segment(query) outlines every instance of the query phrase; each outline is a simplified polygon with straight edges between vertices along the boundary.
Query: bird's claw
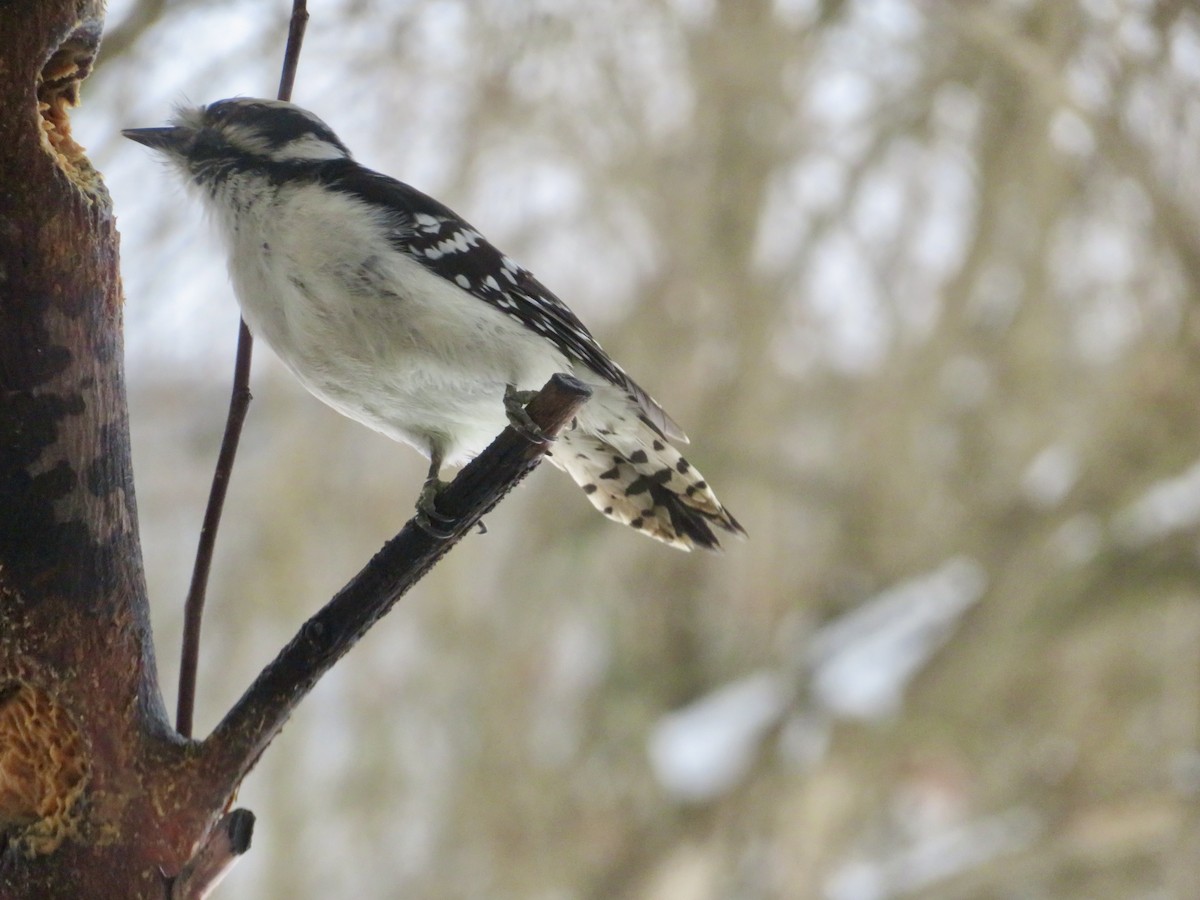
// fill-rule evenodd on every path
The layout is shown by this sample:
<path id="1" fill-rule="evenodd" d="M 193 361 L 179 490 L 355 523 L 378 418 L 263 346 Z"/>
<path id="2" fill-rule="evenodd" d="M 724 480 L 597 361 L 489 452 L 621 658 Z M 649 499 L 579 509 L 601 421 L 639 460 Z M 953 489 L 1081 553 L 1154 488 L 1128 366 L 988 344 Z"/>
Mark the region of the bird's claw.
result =
<path id="1" fill-rule="evenodd" d="M 415 524 L 432 537 L 439 540 L 451 539 L 457 532 L 458 520 L 454 517 L 443 514 L 436 507 L 437 496 L 447 484 L 435 478 L 431 478 L 424 483 L 416 505 Z"/>
<path id="2" fill-rule="evenodd" d="M 537 391 L 519 391 L 510 383 L 506 387 L 504 399 L 505 410 L 511 427 L 532 444 L 543 445 L 548 445 L 554 442 L 555 438 L 544 431 L 528 414 L 525 405 L 537 395 Z"/>

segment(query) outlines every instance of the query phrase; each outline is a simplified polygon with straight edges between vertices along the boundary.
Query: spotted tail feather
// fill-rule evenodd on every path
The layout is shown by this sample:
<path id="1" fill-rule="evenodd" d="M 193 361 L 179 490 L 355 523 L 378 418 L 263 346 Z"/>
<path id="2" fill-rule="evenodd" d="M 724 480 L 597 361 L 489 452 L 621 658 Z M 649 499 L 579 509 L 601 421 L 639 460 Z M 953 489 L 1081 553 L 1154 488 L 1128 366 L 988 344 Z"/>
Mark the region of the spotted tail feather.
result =
<path id="1" fill-rule="evenodd" d="M 623 432 L 604 435 L 574 431 L 562 433 L 549 461 L 566 471 L 583 489 L 593 505 L 605 515 L 684 551 L 699 548 L 715 550 L 721 549 L 714 527 L 744 537 L 745 530 L 721 504 L 702 476 L 682 455 L 649 427 L 642 425 L 631 434 Z"/>

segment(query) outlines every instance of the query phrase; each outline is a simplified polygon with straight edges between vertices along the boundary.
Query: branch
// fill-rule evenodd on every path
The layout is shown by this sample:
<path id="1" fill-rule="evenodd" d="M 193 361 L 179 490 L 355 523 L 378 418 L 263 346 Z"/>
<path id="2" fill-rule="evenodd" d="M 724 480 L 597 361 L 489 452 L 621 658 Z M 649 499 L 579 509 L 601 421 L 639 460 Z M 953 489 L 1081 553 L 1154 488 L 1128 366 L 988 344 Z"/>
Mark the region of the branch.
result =
<path id="1" fill-rule="evenodd" d="M 140 0 L 135 5 L 116 26 L 105 30 L 102 51 L 102 58 L 105 65 L 111 65 L 114 59 L 127 52 L 138 42 L 143 35 L 161 19 L 167 8 L 167 0 Z"/>
<path id="2" fill-rule="evenodd" d="M 530 442 L 509 426 L 437 496 L 438 511 L 459 523 L 455 536 L 444 540 L 430 535 L 412 520 L 321 610 L 308 620 L 281 653 L 267 666 L 202 746 L 207 779 L 216 789 L 234 790 L 287 720 L 295 707 L 337 660 L 458 542 L 464 535 L 540 462 L 547 446 Z M 531 419 L 549 436 L 554 436 L 570 423 L 590 395 L 590 388 L 568 375 L 556 374 L 526 408 Z"/>
<path id="3" fill-rule="evenodd" d="M 199 655 L 201 625 L 216 537 L 242 430 L 252 396 L 249 387 L 253 345 L 253 338 L 243 319 L 239 327 L 232 391 L 225 428 L 203 521 L 192 578 L 185 604 L 176 722 L 176 730 L 185 737 L 192 737 L 194 704 Z M 309 16 L 305 0 L 294 0 L 277 97 L 281 100 L 291 100 L 301 50 Z"/>
<path id="4" fill-rule="evenodd" d="M 244 321 L 240 323 L 232 390 L 227 418 L 202 525 L 192 578 L 184 607 L 184 621 L 177 702 L 176 731 L 186 737 L 192 737 L 193 718 L 202 620 L 217 531 L 220 521 L 241 433 L 252 396 L 248 386 L 252 354 L 253 340 Z"/>
<path id="5" fill-rule="evenodd" d="M 224 814 L 206 837 L 192 858 L 176 878 L 171 883 L 167 900 L 205 900 L 250 846 L 255 820 L 254 814 L 243 808 Z"/>

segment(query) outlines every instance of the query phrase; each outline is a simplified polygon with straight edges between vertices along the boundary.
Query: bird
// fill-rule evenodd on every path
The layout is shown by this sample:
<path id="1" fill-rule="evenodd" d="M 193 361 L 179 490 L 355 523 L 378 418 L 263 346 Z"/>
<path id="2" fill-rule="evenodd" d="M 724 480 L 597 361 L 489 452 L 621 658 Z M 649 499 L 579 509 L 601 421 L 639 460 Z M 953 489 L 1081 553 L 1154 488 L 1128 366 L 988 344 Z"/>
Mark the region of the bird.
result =
<path id="1" fill-rule="evenodd" d="M 436 502 L 442 467 L 460 465 L 476 455 L 508 424 L 532 426 L 520 405 L 551 376 L 561 371 L 586 383 L 593 395 L 546 454 L 552 464 L 568 473 L 602 514 L 681 550 L 720 549 L 719 533 L 746 535 L 698 470 L 670 442 L 688 443 L 684 430 L 608 354 L 565 303 L 450 208 L 407 184 L 359 164 L 343 142 L 319 116 L 287 101 L 236 97 L 198 106 L 180 105 L 166 127 L 125 129 L 122 135 L 160 153 L 204 205 L 227 250 L 229 274 L 245 322 L 312 394 L 347 417 L 419 450 L 430 462 L 418 502 L 419 523 L 443 537 Z"/>

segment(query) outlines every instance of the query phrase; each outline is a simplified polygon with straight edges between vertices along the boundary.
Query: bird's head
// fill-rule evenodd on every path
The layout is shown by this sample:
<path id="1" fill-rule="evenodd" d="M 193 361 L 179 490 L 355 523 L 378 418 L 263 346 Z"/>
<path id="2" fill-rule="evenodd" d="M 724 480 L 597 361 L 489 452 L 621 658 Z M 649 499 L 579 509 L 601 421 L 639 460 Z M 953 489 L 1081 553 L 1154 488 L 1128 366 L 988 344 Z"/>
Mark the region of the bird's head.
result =
<path id="1" fill-rule="evenodd" d="M 124 136 L 162 153 L 198 184 L 236 172 L 259 169 L 269 170 L 292 165 L 346 158 L 351 154 L 330 128 L 314 114 L 288 102 L 250 98 L 234 98 L 217 101 L 206 106 L 178 108 L 171 124 L 166 127 L 128 129 L 121 132 Z"/>

